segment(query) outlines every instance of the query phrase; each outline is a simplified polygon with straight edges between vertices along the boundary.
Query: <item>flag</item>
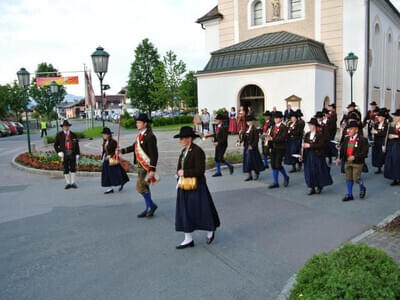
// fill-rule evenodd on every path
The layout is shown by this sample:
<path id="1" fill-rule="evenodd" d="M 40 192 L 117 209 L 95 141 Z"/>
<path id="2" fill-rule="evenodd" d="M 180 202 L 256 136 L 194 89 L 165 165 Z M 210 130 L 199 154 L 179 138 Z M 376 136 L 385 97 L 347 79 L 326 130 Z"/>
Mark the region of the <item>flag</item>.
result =
<path id="1" fill-rule="evenodd" d="M 85 83 L 86 91 L 86 105 L 92 107 L 94 107 L 95 103 L 95 94 L 93 89 L 92 84 L 91 74 L 89 73 L 85 70 Z"/>

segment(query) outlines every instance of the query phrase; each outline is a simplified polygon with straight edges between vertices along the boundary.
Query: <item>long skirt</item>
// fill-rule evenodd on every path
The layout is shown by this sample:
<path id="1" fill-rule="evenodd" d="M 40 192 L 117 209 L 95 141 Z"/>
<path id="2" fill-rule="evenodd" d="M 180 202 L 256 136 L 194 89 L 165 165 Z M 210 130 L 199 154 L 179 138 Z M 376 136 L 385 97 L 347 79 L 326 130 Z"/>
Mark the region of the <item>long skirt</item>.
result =
<path id="1" fill-rule="evenodd" d="M 378 137 L 380 138 L 375 138 L 373 147 L 372 148 L 372 163 L 373 167 L 381 168 L 384 165 L 385 161 L 385 152 L 382 151 L 382 147 L 384 143 L 384 138 Z"/>
<path id="2" fill-rule="evenodd" d="M 293 157 L 292 155 L 295 154 L 300 154 L 301 147 L 302 141 L 300 140 L 290 140 L 287 142 L 284 160 L 284 164 L 288 165 L 292 165 L 296 163 L 298 163 L 298 158 Z"/>
<path id="3" fill-rule="evenodd" d="M 210 193 L 208 189 L 207 185 L 205 182 L 199 183 L 197 189 L 192 191 L 187 191 L 178 189 L 177 194 L 176 210 L 175 227 L 176 231 L 190 233 L 196 230 L 215 231 L 220 225 L 219 217 Z"/>
<path id="4" fill-rule="evenodd" d="M 338 149 L 337 149 L 335 144 L 330 141 L 328 141 L 325 149 L 325 153 L 326 157 L 337 157 L 338 155 Z"/>
<path id="5" fill-rule="evenodd" d="M 128 177 L 126 172 L 122 167 L 120 164 L 118 164 L 114 166 L 110 166 L 108 160 L 104 160 L 102 167 L 101 184 L 102 187 L 120 186 L 128 182 L 129 181 L 129 177 Z"/>
<path id="6" fill-rule="evenodd" d="M 265 167 L 258 149 L 259 148 L 250 150 L 246 147 L 245 149 L 244 147 L 243 160 L 243 171 L 244 173 L 248 173 L 252 171 L 260 172 L 265 170 Z"/>
<path id="7" fill-rule="evenodd" d="M 246 128 L 246 124 L 244 120 L 239 120 L 238 123 L 238 132 L 244 131 Z"/>
<path id="8" fill-rule="evenodd" d="M 389 144 L 386 150 L 386 156 L 384 170 L 384 177 L 393 180 L 400 180 L 400 144 L 398 143 L 393 143 Z"/>
<path id="9" fill-rule="evenodd" d="M 312 150 L 308 150 L 306 154 L 304 160 L 304 175 L 306 184 L 309 188 L 313 188 L 317 187 L 321 188 L 325 186 L 332 185 L 333 181 L 330 172 L 330 167 L 328 166 L 324 157 L 316 155 Z"/>
<path id="10" fill-rule="evenodd" d="M 238 132 L 238 128 L 236 118 L 230 118 L 229 121 L 229 132 L 232 133 L 236 133 Z"/>

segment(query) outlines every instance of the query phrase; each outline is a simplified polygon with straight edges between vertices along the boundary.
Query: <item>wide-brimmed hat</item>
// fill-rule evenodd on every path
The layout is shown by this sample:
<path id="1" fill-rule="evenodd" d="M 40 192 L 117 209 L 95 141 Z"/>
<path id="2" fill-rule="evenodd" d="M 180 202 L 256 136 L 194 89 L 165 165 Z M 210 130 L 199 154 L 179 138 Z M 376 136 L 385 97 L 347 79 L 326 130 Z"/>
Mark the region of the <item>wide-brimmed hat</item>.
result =
<path id="1" fill-rule="evenodd" d="M 398 109 L 391 115 L 396 116 L 400 116 L 400 109 Z"/>
<path id="2" fill-rule="evenodd" d="M 224 116 L 221 114 L 217 114 L 217 117 L 216 115 L 215 120 L 224 120 Z"/>
<path id="3" fill-rule="evenodd" d="M 112 133 L 110 129 L 111 128 L 105 127 L 104 127 L 101 133 L 103 134 L 107 134 L 111 135 Z"/>
<path id="4" fill-rule="evenodd" d="M 192 127 L 188 126 L 185 126 L 181 127 L 179 134 L 175 135 L 174 138 L 185 138 L 192 137 L 193 139 L 199 137 L 194 131 Z"/>
<path id="5" fill-rule="evenodd" d="M 373 102 L 369 103 L 369 105 L 373 106 L 377 106 L 377 103 L 375 101 L 371 101 Z"/>
<path id="6" fill-rule="evenodd" d="M 275 111 L 277 112 L 273 113 L 274 118 L 283 118 L 283 113 L 280 111 Z"/>
<path id="7" fill-rule="evenodd" d="M 299 118 L 299 116 L 297 112 L 292 111 L 292 112 L 289 113 L 289 118 L 294 117 Z"/>
<path id="8" fill-rule="evenodd" d="M 267 109 L 264 113 L 264 116 L 272 116 L 272 113 L 268 110 Z"/>
<path id="9" fill-rule="evenodd" d="M 320 126 L 320 125 L 317 120 L 316 118 L 311 118 L 309 122 L 307 123 L 315 126 Z"/>
<path id="10" fill-rule="evenodd" d="M 246 115 L 245 121 L 247 122 L 251 121 L 255 121 L 257 119 L 252 115 L 248 115 L 247 117 Z"/>
<path id="11" fill-rule="evenodd" d="M 68 120 L 64 120 L 62 124 L 60 125 L 61 127 L 65 126 L 69 127 L 73 125 L 69 123 Z"/>
<path id="12" fill-rule="evenodd" d="M 336 109 L 336 104 L 332 103 L 333 104 L 329 104 L 328 107 L 334 107 L 332 108 Z"/>
<path id="13" fill-rule="evenodd" d="M 136 121 L 140 121 L 148 123 L 151 123 L 152 122 L 151 119 L 149 119 L 148 115 L 144 113 L 140 113 L 138 117 L 137 116 Z"/>
<path id="14" fill-rule="evenodd" d="M 325 115 L 330 113 L 328 109 L 327 108 L 323 108 L 322 113 Z"/>
<path id="15" fill-rule="evenodd" d="M 323 113 L 320 111 L 316 112 L 316 113 L 314 117 L 317 118 L 323 118 Z"/>
<path id="16" fill-rule="evenodd" d="M 298 116 L 299 117 L 303 117 L 303 114 L 301 110 L 299 109 L 297 109 L 296 112 Z"/>
<path id="17" fill-rule="evenodd" d="M 384 109 L 383 109 L 379 111 L 377 115 L 379 117 L 387 117 L 388 116 L 388 112 Z"/>
<path id="18" fill-rule="evenodd" d="M 352 107 L 355 108 L 357 106 L 355 102 L 351 102 L 347 107 L 347 109 Z"/>
<path id="19" fill-rule="evenodd" d="M 352 121 L 347 124 L 346 129 L 351 128 L 360 128 L 360 124 L 356 121 Z"/>

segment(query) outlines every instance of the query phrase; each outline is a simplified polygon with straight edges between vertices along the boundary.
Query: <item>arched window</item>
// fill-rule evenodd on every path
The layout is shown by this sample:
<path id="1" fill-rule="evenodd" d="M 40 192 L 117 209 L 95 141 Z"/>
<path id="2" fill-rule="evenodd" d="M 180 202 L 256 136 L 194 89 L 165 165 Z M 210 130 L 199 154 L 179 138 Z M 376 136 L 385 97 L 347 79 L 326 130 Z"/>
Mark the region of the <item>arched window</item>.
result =
<path id="1" fill-rule="evenodd" d="M 396 66 L 397 74 L 395 88 L 396 86 L 397 91 L 400 91 L 400 39 L 398 42 L 397 49 L 396 54 L 397 52 L 397 61 Z"/>
<path id="2" fill-rule="evenodd" d="M 379 23 L 376 23 L 374 27 L 373 42 L 373 52 L 372 69 L 373 87 L 378 88 L 380 88 L 382 84 L 381 76 L 382 62 L 382 36 L 381 29 Z"/>
<path id="3" fill-rule="evenodd" d="M 256 1 L 253 3 L 252 12 L 252 24 L 253 26 L 262 25 L 263 21 L 263 5 L 262 1 Z"/>
<path id="4" fill-rule="evenodd" d="M 303 16 L 303 0 L 288 0 L 288 18 L 291 19 L 295 19 L 302 18 Z"/>
<path id="5" fill-rule="evenodd" d="M 392 35 L 390 32 L 387 37 L 386 46 L 386 59 L 384 67 L 385 71 L 385 88 L 389 90 L 392 89 L 393 75 L 393 40 Z"/>

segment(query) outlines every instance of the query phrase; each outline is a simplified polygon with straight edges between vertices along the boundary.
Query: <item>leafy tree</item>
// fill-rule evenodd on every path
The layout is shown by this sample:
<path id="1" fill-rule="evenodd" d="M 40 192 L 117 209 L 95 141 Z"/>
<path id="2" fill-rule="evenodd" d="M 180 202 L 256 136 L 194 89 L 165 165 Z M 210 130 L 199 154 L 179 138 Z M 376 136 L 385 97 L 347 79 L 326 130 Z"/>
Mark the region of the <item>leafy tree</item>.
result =
<path id="1" fill-rule="evenodd" d="M 9 95 L 8 87 L 5 85 L 0 85 L 0 119 L 4 119 L 6 118 L 8 114 Z"/>
<path id="2" fill-rule="evenodd" d="M 156 91 L 160 89 L 160 86 L 156 86 L 160 84 L 161 77 L 160 68 L 161 64 L 158 52 L 154 45 L 148 39 L 144 39 L 137 47 L 135 50 L 135 59 L 131 66 L 127 89 L 127 97 L 131 99 L 131 102 L 134 107 L 149 114 L 153 111 L 164 108 L 165 104 L 157 99 L 155 99 Z M 157 75 L 160 78 L 156 78 Z"/>
<path id="3" fill-rule="evenodd" d="M 9 95 L 9 106 L 10 110 L 14 113 L 19 120 L 20 120 L 20 113 L 24 111 L 28 105 L 29 103 L 29 99 L 22 88 L 14 81 L 13 85 L 8 85 Z"/>
<path id="4" fill-rule="evenodd" d="M 150 97 L 151 101 L 154 105 L 155 108 L 153 110 L 159 109 L 160 108 L 164 108 L 167 104 L 169 99 L 169 95 L 168 90 L 166 84 L 167 76 L 165 70 L 164 64 L 160 63 L 158 67 L 154 69 L 154 82 L 152 88 L 150 92 Z"/>
<path id="5" fill-rule="evenodd" d="M 169 99 L 168 104 L 172 107 L 179 107 L 180 105 L 179 88 L 182 82 L 184 75 L 186 71 L 186 64 L 181 60 L 178 61 L 177 56 L 173 51 L 168 51 L 164 57 L 163 60 L 165 66 L 166 76 L 166 87 L 169 95 Z"/>
<path id="6" fill-rule="evenodd" d="M 179 93 L 180 97 L 185 105 L 190 108 L 192 108 L 197 107 L 198 103 L 197 86 L 197 79 L 194 75 L 194 71 L 189 71 L 186 75 L 179 88 Z"/>

